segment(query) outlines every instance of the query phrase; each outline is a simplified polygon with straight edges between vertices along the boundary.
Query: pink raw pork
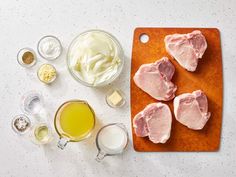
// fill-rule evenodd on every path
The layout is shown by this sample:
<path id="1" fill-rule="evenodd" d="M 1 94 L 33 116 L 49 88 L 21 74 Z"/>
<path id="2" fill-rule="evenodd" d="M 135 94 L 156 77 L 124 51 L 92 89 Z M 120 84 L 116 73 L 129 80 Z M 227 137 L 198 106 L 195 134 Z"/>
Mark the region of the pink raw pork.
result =
<path id="1" fill-rule="evenodd" d="M 177 86 L 174 85 L 171 81 L 172 78 L 175 71 L 175 69 L 173 65 L 166 56 L 154 63 L 146 64 L 141 65 L 137 72 L 135 73 L 134 78 L 133 78 L 136 85 L 151 96 L 156 99 L 159 100 L 167 101 L 173 99 L 175 96 L 175 91 L 177 90 Z"/>
<path id="2" fill-rule="evenodd" d="M 192 32 L 187 34 L 179 34 L 167 35 L 164 40 L 166 49 L 169 54 L 176 59 L 181 66 L 187 70 L 192 72 L 196 70 L 198 63 L 198 59 L 202 57 L 207 47 L 207 43 L 205 38 L 200 31 L 196 30 Z"/>
<path id="3" fill-rule="evenodd" d="M 185 93 L 175 97 L 174 102 L 174 113 L 177 121 L 178 121 L 189 128 L 195 130 L 199 130 L 203 128 L 207 122 L 210 117 L 210 112 L 208 112 L 208 103 L 206 95 L 200 90 L 198 90 L 191 93 Z"/>
<path id="4" fill-rule="evenodd" d="M 154 143 L 164 143 L 169 139 L 171 130 L 172 117 L 171 112 L 168 106 L 168 105 L 161 103 L 154 103 L 147 105 L 144 110 L 140 112 L 134 117 L 133 121 L 133 125 L 135 132 L 135 134 L 139 137 L 144 137 L 148 136 L 150 140 Z"/>

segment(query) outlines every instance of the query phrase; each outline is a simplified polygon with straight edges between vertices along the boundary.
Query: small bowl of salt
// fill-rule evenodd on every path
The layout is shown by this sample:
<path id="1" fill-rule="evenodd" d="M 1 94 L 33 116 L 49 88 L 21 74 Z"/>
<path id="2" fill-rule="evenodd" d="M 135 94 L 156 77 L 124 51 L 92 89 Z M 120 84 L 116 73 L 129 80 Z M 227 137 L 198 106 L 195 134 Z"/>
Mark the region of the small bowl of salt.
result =
<path id="1" fill-rule="evenodd" d="M 31 126 L 31 122 L 29 118 L 25 115 L 22 114 L 15 116 L 12 121 L 12 128 L 17 134 L 22 135 L 26 133 L 30 130 Z"/>

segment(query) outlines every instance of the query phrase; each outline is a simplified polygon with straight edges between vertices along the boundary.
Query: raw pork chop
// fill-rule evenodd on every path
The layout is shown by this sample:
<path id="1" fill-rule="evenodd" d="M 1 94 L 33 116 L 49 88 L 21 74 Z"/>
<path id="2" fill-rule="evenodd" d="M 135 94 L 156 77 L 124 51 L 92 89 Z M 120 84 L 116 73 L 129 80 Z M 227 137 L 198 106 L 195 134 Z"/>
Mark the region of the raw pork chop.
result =
<path id="1" fill-rule="evenodd" d="M 162 100 L 167 101 L 173 99 L 175 96 L 175 91 L 177 90 L 177 86 L 174 85 L 171 81 L 172 78 L 175 71 L 175 69 L 173 65 L 166 56 L 154 63 L 146 64 L 141 65 L 137 72 L 135 73 L 134 78 L 133 78 L 136 85 L 144 91 L 154 98 L 158 100 Z"/>
<path id="2" fill-rule="evenodd" d="M 207 43 L 205 38 L 200 31 L 196 30 L 192 32 L 187 34 L 179 34 L 167 35 L 164 40 L 166 49 L 169 54 L 176 59 L 181 66 L 189 71 L 195 71 L 197 67 L 198 63 L 198 59 L 202 57 L 207 47 Z"/>
<path id="3" fill-rule="evenodd" d="M 202 129 L 210 117 L 210 112 L 208 112 L 208 103 L 206 95 L 200 90 L 198 90 L 191 93 L 185 93 L 175 97 L 174 102 L 174 113 L 177 120 L 184 125 L 191 129 L 198 130 Z"/>
<path id="4" fill-rule="evenodd" d="M 142 137 L 149 136 L 149 139 L 154 143 L 164 143 L 169 139 L 171 130 L 172 117 L 171 112 L 168 106 L 168 105 L 161 103 L 154 103 L 147 105 L 144 110 L 140 112 L 134 117 L 133 121 L 133 125 L 135 132 L 135 133 L 138 137 Z"/>

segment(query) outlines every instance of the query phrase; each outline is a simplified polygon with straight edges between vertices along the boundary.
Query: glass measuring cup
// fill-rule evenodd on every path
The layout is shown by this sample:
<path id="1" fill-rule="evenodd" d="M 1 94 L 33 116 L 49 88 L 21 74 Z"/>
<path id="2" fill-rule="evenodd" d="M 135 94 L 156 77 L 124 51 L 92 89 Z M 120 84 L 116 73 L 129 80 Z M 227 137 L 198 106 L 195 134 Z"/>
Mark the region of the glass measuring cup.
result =
<path id="1" fill-rule="evenodd" d="M 100 162 L 102 160 L 107 156 L 111 156 L 115 155 L 120 154 L 124 151 L 128 144 L 128 132 L 124 124 L 120 123 L 113 123 L 105 126 L 100 129 L 96 137 L 96 144 L 98 151 L 97 158 L 96 156 L 96 161 Z"/>
<path id="2" fill-rule="evenodd" d="M 94 129 L 95 123 L 95 114 L 93 110 L 89 104 L 85 101 L 81 100 L 71 100 L 62 104 L 58 109 L 55 116 L 54 120 L 54 124 L 56 131 L 58 134 L 60 138 L 58 145 L 59 148 L 64 149 L 68 142 L 78 142 L 88 138 L 91 134 L 92 130 Z"/>

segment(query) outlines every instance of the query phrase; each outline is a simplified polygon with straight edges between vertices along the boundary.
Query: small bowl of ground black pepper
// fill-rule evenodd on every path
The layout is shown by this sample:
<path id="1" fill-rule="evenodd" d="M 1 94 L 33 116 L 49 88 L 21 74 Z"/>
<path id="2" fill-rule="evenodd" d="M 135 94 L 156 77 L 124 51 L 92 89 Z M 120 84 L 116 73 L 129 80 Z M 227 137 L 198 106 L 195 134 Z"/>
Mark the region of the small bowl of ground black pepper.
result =
<path id="1" fill-rule="evenodd" d="M 34 66 L 32 65 L 35 65 L 36 61 L 36 55 L 33 49 L 29 48 L 23 48 L 18 52 L 17 56 L 17 60 L 20 65 L 24 67 L 28 67 L 27 68 Z"/>

